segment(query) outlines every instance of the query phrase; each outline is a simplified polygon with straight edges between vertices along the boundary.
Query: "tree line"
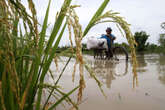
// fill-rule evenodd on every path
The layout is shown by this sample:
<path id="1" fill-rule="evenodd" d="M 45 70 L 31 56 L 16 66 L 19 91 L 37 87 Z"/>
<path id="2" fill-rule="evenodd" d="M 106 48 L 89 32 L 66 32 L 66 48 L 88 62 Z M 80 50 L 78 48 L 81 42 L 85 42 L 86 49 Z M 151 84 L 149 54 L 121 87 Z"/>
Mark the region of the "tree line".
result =
<path id="1" fill-rule="evenodd" d="M 150 36 L 146 31 L 142 31 L 136 32 L 134 33 L 134 37 L 137 44 L 136 46 L 135 44 L 137 54 L 138 52 L 149 53 L 165 53 L 165 48 L 164 50 L 165 46 L 165 23 L 164 21 L 161 25 L 161 27 L 164 31 L 164 33 L 162 33 L 159 35 L 158 44 L 155 44 L 147 42 L 147 41 Z M 130 52 L 130 48 L 128 44 L 123 42 L 124 43 L 114 43 L 114 46 L 120 46 L 125 47 L 128 51 L 129 52 Z M 87 45 L 83 44 L 84 53 L 93 53 L 89 50 L 86 50 L 86 46 Z M 64 48 L 65 47 L 61 48 L 64 49 Z"/>
<path id="2" fill-rule="evenodd" d="M 137 54 L 138 52 L 149 53 L 165 53 L 165 48 L 164 50 L 165 46 L 165 23 L 164 21 L 161 25 L 161 27 L 164 31 L 164 33 L 160 33 L 158 40 L 158 44 L 155 44 L 147 42 L 147 41 L 150 36 L 146 31 L 139 31 L 134 33 L 134 37 L 137 44 L 138 45 L 135 45 L 136 50 Z M 130 52 L 130 48 L 128 44 L 124 42 L 122 43 L 114 43 L 114 46 L 121 46 L 126 48 L 128 52 Z M 81 49 L 83 49 L 83 53 L 90 54 L 92 54 L 92 51 L 91 50 L 87 50 L 86 48 L 86 44 L 82 44 L 83 48 Z M 71 48 L 67 46 L 63 47 L 58 47 L 57 51 L 58 50 L 61 51 L 61 50 L 63 51 L 69 49 L 67 48 Z"/>
<path id="3" fill-rule="evenodd" d="M 164 33 L 161 33 L 159 36 L 158 42 L 157 46 L 156 44 L 151 44 L 148 42 L 147 44 L 147 41 L 150 36 L 151 35 L 148 35 L 145 31 L 135 32 L 134 37 L 136 41 L 137 45 L 136 46 L 136 51 L 139 52 L 152 52 L 161 53 L 165 53 L 165 48 L 164 50 L 165 46 L 165 22 L 161 24 L 161 27 L 164 31 Z"/>

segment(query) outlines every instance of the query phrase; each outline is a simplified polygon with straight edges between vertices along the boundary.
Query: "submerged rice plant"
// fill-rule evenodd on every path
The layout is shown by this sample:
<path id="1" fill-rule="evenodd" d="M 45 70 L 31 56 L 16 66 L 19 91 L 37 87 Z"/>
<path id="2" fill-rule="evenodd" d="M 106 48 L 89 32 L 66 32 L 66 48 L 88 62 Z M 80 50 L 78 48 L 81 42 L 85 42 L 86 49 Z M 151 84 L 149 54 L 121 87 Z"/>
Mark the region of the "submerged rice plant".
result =
<path id="1" fill-rule="evenodd" d="M 84 64 L 89 73 L 96 81 L 100 88 L 101 84 L 95 76 L 95 75 L 83 59 L 81 42 L 83 37 L 87 34 L 89 30 L 103 19 L 106 18 L 112 18 L 125 32 L 132 51 L 133 67 L 134 73 L 136 78 L 136 56 L 135 52 L 134 47 L 135 42 L 133 38 L 127 22 L 126 22 L 120 17 L 117 14 L 110 11 L 102 15 L 102 13 L 109 1 L 110 0 L 105 0 L 95 14 L 87 26 L 85 30 L 82 29 L 79 19 L 75 11 L 76 6 L 71 6 L 71 0 L 64 0 L 61 9 L 57 15 L 56 18 L 53 29 L 47 41 L 45 40 L 48 24 L 49 12 L 51 0 L 49 0 L 44 20 L 42 27 L 41 32 L 38 30 L 38 26 L 37 13 L 35 9 L 35 5 L 32 0 L 28 0 L 29 8 L 31 15 L 27 12 L 23 4 L 18 0 L 1 0 L 0 3 L 0 106 L 0 110 L 29 110 L 33 109 L 40 110 L 40 109 L 47 110 L 51 110 L 57 107 L 64 100 L 73 105 L 74 108 L 78 109 L 77 105 L 80 103 L 82 96 L 83 90 L 85 87 L 85 81 L 83 75 Z M 50 69 L 50 66 L 53 61 L 55 61 L 57 66 L 57 49 L 66 27 L 68 27 L 70 40 L 71 41 L 72 33 L 75 38 L 76 48 L 74 51 L 73 47 L 68 51 L 71 55 L 64 67 L 59 76 L 53 85 L 46 84 L 44 81 L 46 75 L 50 73 L 53 79 L 54 79 Z M 76 62 L 74 68 L 79 64 L 80 80 L 78 86 L 74 88 L 67 93 L 64 93 L 59 87 L 58 83 L 72 57 L 76 57 Z M 78 103 L 73 102 L 69 96 L 71 94 L 79 88 L 78 97 Z M 48 97 L 46 99 L 42 104 L 42 97 L 46 88 L 49 92 Z M 48 100 L 52 97 L 55 97 L 55 102 L 51 102 Z M 74 71 L 73 73 L 73 81 L 74 79 Z"/>

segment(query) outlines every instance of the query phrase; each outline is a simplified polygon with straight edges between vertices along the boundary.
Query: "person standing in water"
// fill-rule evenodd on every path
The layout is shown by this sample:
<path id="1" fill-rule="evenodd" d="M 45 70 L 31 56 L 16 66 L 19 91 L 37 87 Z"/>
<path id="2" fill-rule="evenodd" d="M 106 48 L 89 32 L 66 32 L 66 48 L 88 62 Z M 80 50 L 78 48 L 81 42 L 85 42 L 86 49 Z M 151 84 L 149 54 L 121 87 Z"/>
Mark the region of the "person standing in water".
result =
<path id="1" fill-rule="evenodd" d="M 113 57 L 113 54 L 111 49 L 114 41 L 116 38 L 112 33 L 112 29 L 109 27 L 107 27 L 106 32 L 107 33 L 100 38 L 105 38 L 107 40 L 108 50 L 107 54 L 108 58 L 111 57 Z"/>

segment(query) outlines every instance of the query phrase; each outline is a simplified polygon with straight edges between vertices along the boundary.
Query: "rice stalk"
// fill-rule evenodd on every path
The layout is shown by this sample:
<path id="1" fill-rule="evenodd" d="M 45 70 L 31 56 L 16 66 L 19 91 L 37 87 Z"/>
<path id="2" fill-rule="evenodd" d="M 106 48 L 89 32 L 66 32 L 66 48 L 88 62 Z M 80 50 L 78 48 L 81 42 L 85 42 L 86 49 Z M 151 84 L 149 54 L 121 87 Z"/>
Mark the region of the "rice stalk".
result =
<path id="1" fill-rule="evenodd" d="M 71 36 L 72 38 L 71 25 L 71 21 L 72 20 L 68 19 L 68 25 L 69 37 L 70 43 L 71 45 L 71 49 L 74 54 L 73 45 L 72 39 Z M 70 13 L 70 12 L 69 11 L 69 13 Z"/>
<path id="2" fill-rule="evenodd" d="M 48 83 L 44 83 L 44 84 L 37 85 L 40 87 L 45 89 L 46 88 L 50 89 L 61 88 L 60 86 L 54 85 Z"/>
<path id="3" fill-rule="evenodd" d="M 51 69 L 49 69 L 49 71 L 50 75 L 54 82 L 54 79 L 55 81 L 53 74 L 53 73 Z"/>
<path id="4" fill-rule="evenodd" d="M 62 97 L 58 94 L 57 93 L 55 90 L 54 93 L 51 95 L 56 99 L 54 100 L 59 100 L 60 98 L 58 97 Z M 46 104 L 45 108 L 46 110 L 46 105 L 47 107 L 48 110 L 50 106 L 53 105 L 53 102 L 48 102 L 48 106 L 49 105 L 48 107 Z M 64 103 L 61 103 L 61 104 L 66 110 Z M 51 91 L 48 92 L 51 93 Z"/>
<path id="5" fill-rule="evenodd" d="M 116 25 L 120 32 L 123 37 L 125 37 L 125 36 L 121 28 L 117 23 Z"/>
<path id="6" fill-rule="evenodd" d="M 54 84 L 56 86 L 58 83 L 64 72 L 64 71 L 69 63 L 72 57 L 70 57 L 62 70 L 57 80 Z M 44 109 L 50 98 L 55 89 L 56 88 L 53 88 L 50 93 L 46 101 L 45 102 L 44 107 L 43 105 L 43 109 Z"/>
<path id="7" fill-rule="evenodd" d="M 76 110 L 78 110 L 78 108 L 77 104 L 72 101 L 70 97 L 67 97 L 67 98 L 66 102 L 68 100 L 72 105 L 75 109 L 76 107 Z M 67 94 L 63 92 L 57 88 L 55 88 L 57 92 L 58 92 L 63 96 Z"/>
<path id="8" fill-rule="evenodd" d="M 76 63 L 74 65 L 72 75 L 72 81 L 74 82 L 75 77 L 76 69 L 78 62 L 77 58 L 76 60 Z"/>
<path id="9" fill-rule="evenodd" d="M 2 92 L 2 82 L 0 80 L 0 96 L 1 100 L 0 101 L 1 101 L 1 105 L 3 110 L 6 110 L 5 105 L 5 103 L 3 99 L 4 99 Z"/>
<path id="10" fill-rule="evenodd" d="M 32 0 L 28 0 L 29 6 L 29 8 L 32 14 L 32 18 L 33 22 L 34 32 L 36 37 L 35 38 L 35 44 L 37 47 L 38 43 L 39 36 L 38 31 L 38 24 L 37 17 L 36 13 L 37 15 L 35 8 L 35 6 Z"/>
<path id="11" fill-rule="evenodd" d="M 102 83 L 99 81 L 94 73 L 94 72 L 88 64 L 85 64 L 85 67 L 88 72 L 90 75 L 96 82 L 101 92 L 106 99 L 107 97 L 102 88 Z"/>
<path id="12" fill-rule="evenodd" d="M 76 106 L 80 105 L 81 104 L 87 100 L 86 98 L 85 100 L 81 100 L 83 101 L 77 103 Z M 70 110 L 79 110 L 74 106 L 69 109 Z"/>
<path id="13" fill-rule="evenodd" d="M 0 3 L 5 7 L 0 7 L 0 11 L 5 12 L 0 14 L 3 14 L 2 20 L 0 16 L 1 23 L 0 21 L 0 28 L 4 29 L 0 31 L 0 35 L 4 37 L 0 37 L 0 41 L 5 40 L 0 48 L 4 48 L 5 53 L 1 54 L 0 58 L 6 56 L 3 60 L 4 65 L 6 69 L 3 72 L 2 84 L 7 85 L 8 88 L 13 91 L 9 91 L 11 94 L 9 98 L 12 99 L 7 102 L 3 101 L 7 98 L 6 97 L 5 93 L 7 89 L 3 89 L 2 95 L 4 98 L 1 97 L 1 104 L 5 107 L 9 102 L 10 106 L 7 107 L 7 109 L 11 108 L 20 109 L 28 109 L 28 110 L 33 108 L 33 103 L 34 103 L 38 88 L 39 86 L 39 92 L 41 91 L 38 95 L 40 97 L 42 93 L 42 89 L 41 85 L 46 73 L 49 71 L 49 67 L 54 57 L 57 48 L 66 26 L 66 22 L 54 46 L 50 43 L 53 42 L 60 28 L 65 16 L 66 9 L 70 4 L 71 0 L 65 0 L 62 8 L 55 23 L 54 29 L 47 44 L 47 48 L 45 45 L 45 32 L 46 34 L 48 16 L 50 1 L 48 7 L 45 17 L 43 26 L 40 37 L 39 39 L 39 35 L 37 27 L 38 25 L 34 4 L 31 0 L 28 1 L 30 10 L 31 10 L 32 16 L 28 15 L 23 5 L 18 1 L 12 0 L 14 1 L 7 1 L 7 4 L 5 0 Z M 24 27 L 23 28 L 25 31 L 25 35 L 22 34 L 21 27 L 20 30 L 20 34 L 18 34 L 18 23 L 20 18 L 23 19 L 23 23 Z M 37 106 L 36 104 L 36 109 L 39 109 L 41 100 L 38 101 L 38 103 L 36 99 Z M 66 94 L 57 104 L 64 100 L 69 95 Z M 30 56 L 35 56 L 31 61 Z M 12 19 L 18 16 L 18 20 Z M 47 59 L 43 59 L 43 55 L 45 55 Z M 16 42 L 12 42 L 13 37 Z M 6 80 L 8 80 L 9 84 L 6 83 Z M 10 73 L 8 78 L 7 73 Z M 17 51 L 15 54 L 13 50 Z M 13 24 L 17 24 L 14 27 Z M 11 34 L 10 30 L 13 30 Z M 21 46 L 16 44 L 21 44 Z M 58 79 L 57 83 L 60 80 Z M 72 91 L 69 94 L 70 94 L 74 91 Z M 6 5 L 2 4 L 6 3 Z M 8 13 L 8 15 L 5 14 Z M 14 106 L 15 103 L 15 108 Z"/>
<path id="14" fill-rule="evenodd" d="M 49 68 L 52 61 L 57 48 L 63 34 L 64 30 L 66 26 L 66 22 L 59 36 L 56 41 L 55 46 L 54 44 L 53 48 L 52 45 L 54 40 L 56 37 L 57 33 L 58 33 L 64 19 L 65 15 L 65 14 L 67 11 L 67 7 L 69 7 L 71 2 L 71 0 L 65 0 L 62 6 L 61 11 L 59 14 L 59 15 L 54 25 L 54 27 L 49 39 L 45 50 L 45 55 L 43 59 L 43 62 L 45 62 L 45 65 L 43 66 L 43 70 L 41 74 L 40 80 L 40 84 L 42 84 L 44 80 L 44 78 Z M 42 93 L 42 88 L 39 88 L 39 90 L 38 95 L 39 93 L 37 100 L 37 109 L 40 109 L 40 104 Z M 52 48 L 52 50 L 49 57 L 48 59 L 48 54 L 50 51 L 50 50 L 51 46 Z"/>
<path id="15" fill-rule="evenodd" d="M 115 21 L 111 20 L 101 20 L 103 21 L 99 21 L 94 24 L 95 25 L 103 23 L 109 23 L 110 22 L 115 23 Z"/>
<path id="16" fill-rule="evenodd" d="M 8 26 L 5 26 L 9 24 L 9 25 L 13 22 L 10 22 L 10 20 L 8 20 L 9 15 L 8 12 L 9 12 L 8 8 L 6 8 L 7 5 L 5 1 L 2 1 L 0 4 L 2 7 L 1 6 L 1 11 L 2 15 L 1 15 L 3 19 L 6 23 L 5 24 L 1 23 L 0 24 L 1 24 L 1 28 L 4 28 L 2 29 L 1 30 L 2 34 L 1 36 L 1 40 L 3 39 L 4 41 L 1 48 L 5 50 L 3 54 L 1 54 L 1 57 L 5 59 L 2 59 L 3 64 L 4 66 L 4 70 L 2 72 L 2 84 L 6 85 L 7 87 L 5 88 L 9 88 L 11 90 L 10 93 L 13 92 L 13 94 L 12 94 L 10 94 L 11 97 L 9 98 L 13 98 L 12 97 L 14 93 L 15 100 L 16 99 L 17 104 L 20 106 L 20 90 L 19 86 L 20 83 L 15 66 L 15 61 L 14 54 L 12 50 L 13 48 L 12 39 L 10 35 L 10 28 L 8 28 Z M 13 101 L 12 99 L 10 104 L 12 107 L 13 105 Z M 5 97 L 1 100 L 3 101 L 1 102 L 4 103 L 6 102 L 4 101 L 3 100 L 5 100 Z M 4 95 L 5 89 L 2 91 L 2 95 Z M 7 81 L 7 79 L 9 84 L 5 84 Z M 9 73 L 11 74 L 6 74 Z M 2 5 L 3 3 L 3 7 Z M 12 85 L 9 85 L 10 84 Z"/>
<path id="17" fill-rule="evenodd" d="M 82 93 L 85 87 L 85 82 L 83 72 L 84 71 L 83 68 L 84 60 L 83 62 L 82 50 L 81 52 L 82 48 L 81 41 L 83 37 L 82 28 L 79 22 L 79 19 L 74 9 L 75 8 L 70 8 L 69 11 L 69 16 L 68 18 L 70 22 L 70 24 L 72 27 L 74 34 L 75 41 L 76 45 L 76 62 L 75 67 L 78 61 L 79 65 L 80 78 L 79 82 L 80 86 L 78 94 L 78 102 L 81 101 L 82 97 Z M 74 71 L 72 75 L 74 76 Z"/>
<path id="18" fill-rule="evenodd" d="M 29 89 L 31 84 L 33 75 L 31 75 L 29 79 L 28 83 L 26 87 L 21 100 L 21 104 L 20 109 L 23 110 L 25 105 L 26 100 Z"/>
<path id="19" fill-rule="evenodd" d="M 66 94 L 54 104 L 47 110 L 52 110 L 58 105 L 66 98 L 80 87 L 78 86 L 76 87 L 72 90 Z"/>
<path id="20" fill-rule="evenodd" d="M 67 7 L 69 7 L 72 0 L 64 0 L 64 2 L 61 8 L 61 10 L 56 21 L 54 25 L 53 30 L 48 41 L 46 49 L 45 50 L 46 55 L 49 51 L 49 50 L 53 43 L 54 39 L 55 39 L 58 32 L 61 26 L 67 11 Z"/>
<path id="21" fill-rule="evenodd" d="M 81 26 L 79 22 L 79 19 L 73 7 L 70 7 L 68 12 L 69 16 L 68 14 L 69 23 L 68 25 L 72 25 L 71 26 L 69 26 L 69 33 L 71 33 L 71 29 L 70 29 L 71 27 L 72 26 L 73 29 L 74 35 L 76 46 L 76 62 L 74 66 L 74 70 L 72 74 L 72 81 L 74 81 L 75 72 L 76 68 L 76 66 L 79 62 L 80 79 L 79 82 L 80 86 L 78 94 L 78 102 L 81 101 L 82 97 L 82 92 L 85 87 L 85 83 L 83 73 L 83 69 L 84 63 L 81 51 L 82 47 L 81 48 L 81 43 L 82 39 L 87 33 L 94 24 L 96 22 L 94 22 L 96 18 L 100 16 L 107 5 L 109 1 L 110 0 L 104 0 L 104 1 L 101 6 L 100 6 L 98 10 L 93 17 L 90 22 L 87 26 L 84 32 L 82 30 Z M 102 94 L 103 92 L 101 88 Z M 95 79 L 97 78 L 95 77 L 94 77 Z M 100 88 L 100 85 L 99 86 Z"/>
<path id="22" fill-rule="evenodd" d="M 54 57 L 54 62 L 56 66 L 56 70 L 58 71 L 58 66 L 59 68 L 58 63 L 58 57 L 56 53 Z"/>

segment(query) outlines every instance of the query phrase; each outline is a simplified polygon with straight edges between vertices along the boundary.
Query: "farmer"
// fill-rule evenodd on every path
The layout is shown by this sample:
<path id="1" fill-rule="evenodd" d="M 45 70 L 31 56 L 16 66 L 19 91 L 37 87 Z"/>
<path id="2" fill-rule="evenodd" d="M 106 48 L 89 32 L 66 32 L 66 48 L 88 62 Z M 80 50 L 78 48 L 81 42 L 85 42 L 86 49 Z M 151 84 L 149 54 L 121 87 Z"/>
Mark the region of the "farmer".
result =
<path id="1" fill-rule="evenodd" d="M 105 38 L 107 41 L 108 49 L 107 56 L 109 57 L 113 57 L 112 51 L 111 48 L 113 44 L 113 42 L 116 38 L 112 33 L 111 35 L 112 31 L 112 30 L 109 26 L 106 30 L 106 34 L 101 37 L 101 38 Z"/>

